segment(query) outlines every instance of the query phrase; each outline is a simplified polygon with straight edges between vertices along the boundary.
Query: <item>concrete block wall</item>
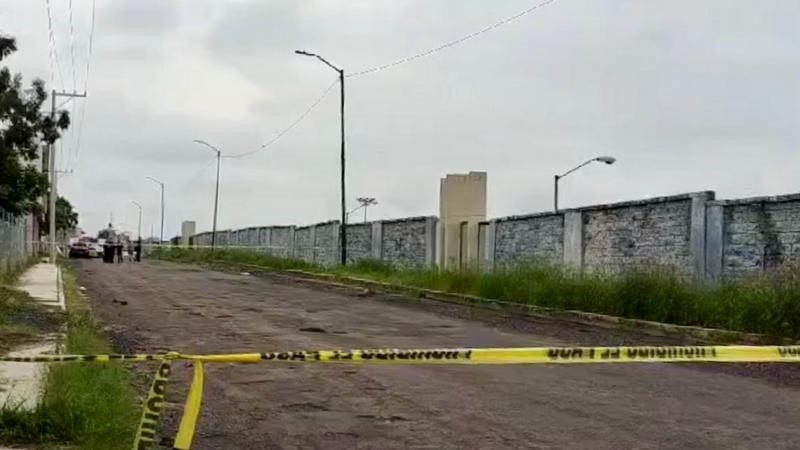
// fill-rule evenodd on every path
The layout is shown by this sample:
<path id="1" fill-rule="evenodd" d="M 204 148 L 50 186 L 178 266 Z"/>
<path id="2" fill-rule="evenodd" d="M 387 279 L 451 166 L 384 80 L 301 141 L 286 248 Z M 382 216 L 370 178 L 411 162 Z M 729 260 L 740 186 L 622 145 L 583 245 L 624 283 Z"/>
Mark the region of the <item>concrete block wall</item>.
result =
<path id="1" fill-rule="evenodd" d="M 403 219 L 381 221 L 381 253 L 383 261 L 396 266 L 407 267 L 431 267 L 435 261 L 435 218 L 423 216 Z"/>
<path id="2" fill-rule="evenodd" d="M 293 257 L 294 253 L 295 239 L 295 226 L 275 226 L 273 227 L 267 227 L 269 232 L 268 238 L 266 242 L 267 252 L 274 255 L 282 257 Z"/>
<path id="3" fill-rule="evenodd" d="M 714 193 L 708 191 L 586 207 L 562 211 L 501 218 L 484 223 L 479 237 L 481 270 L 503 269 L 524 262 L 539 262 L 564 266 L 576 270 L 611 273 L 618 273 L 634 269 L 670 269 L 687 276 L 703 276 L 706 262 L 706 205 L 714 199 Z"/>
<path id="4" fill-rule="evenodd" d="M 507 267 L 524 262 L 538 261 L 550 264 L 560 264 L 563 258 L 563 213 L 541 213 L 529 215 L 504 217 L 494 220 L 494 267 Z"/>
<path id="5" fill-rule="evenodd" d="M 354 262 L 367 259 L 373 259 L 373 223 L 360 223 L 358 224 L 352 224 L 347 226 L 347 254 L 348 262 Z"/>
<path id="6" fill-rule="evenodd" d="M 709 202 L 708 207 L 706 238 L 707 243 L 706 274 L 707 278 L 736 277 L 767 271 L 788 264 L 800 264 L 800 193 L 780 196 L 725 200 Z"/>
<path id="7" fill-rule="evenodd" d="M 331 221 L 315 225 L 314 242 L 314 258 L 311 262 L 326 266 L 331 266 L 337 264 L 340 260 L 340 255 L 339 251 L 340 245 L 340 230 L 338 221 Z"/>
<path id="8" fill-rule="evenodd" d="M 800 194 L 732 200 L 715 200 L 713 191 L 699 192 L 529 215 L 507 217 L 476 223 L 474 233 L 467 233 L 467 239 L 474 240 L 481 271 L 500 269 L 525 261 L 539 261 L 551 264 L 561 264 L 572 269 L 594 272 L 618 273 L 633 269 L 668 268 L 686 276 L 713 280 L 762 272 L 788 264 L 800 264 Z M 433 267 L 437 259 L 438 218 L 429 216 L 348 225 L 348 257 L 351 262 L 369 258 L 404 267 Z M 217 246 L 251 246 L 267 252 L 325 265 L 337 264 L 339 254 L 339 221 L 330 221 L 302 227 L 280 226 L 217 231 Z M 193 245 L 210 245 L 212 233 L 199 233 L 192 238 Z"/>
<path id="9" fill-rule="evenodd" d="M 315 228 L 314 224 L 309 226 L 295 228 L 295 238 L 293 248 L 293 254 L 294 258 L 301 259 L 305 261 L 312 262 L 315 260 L 314 248 L 315 238 Z"/>
<path id="10" fill-rule="evenodd" d="M 582 214 L 583 254 L 582 267 L 590 271 L 616 273 L 633 269 L 662 268 L 673 269 L 684 275 L 690 275 L 702 270 L 702 265 L 698 268 L 694 262 L 699 259 L 703 261 L 702 248 L 693 248 L 693 237 L 703 238 L 705 213 L 703 200 L 713 199 L 713 192 L 697 193 L 590 207 L 574 211 Z M 693 220 L 697 223 L 693 234 Z"/>

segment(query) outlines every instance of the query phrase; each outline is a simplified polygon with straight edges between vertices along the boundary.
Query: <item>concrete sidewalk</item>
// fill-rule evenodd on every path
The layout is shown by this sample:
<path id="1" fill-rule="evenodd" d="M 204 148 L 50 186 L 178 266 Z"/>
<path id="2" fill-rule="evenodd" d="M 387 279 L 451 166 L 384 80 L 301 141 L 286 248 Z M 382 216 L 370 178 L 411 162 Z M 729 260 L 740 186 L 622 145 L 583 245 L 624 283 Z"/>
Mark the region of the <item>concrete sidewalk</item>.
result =
<path id="1" fill-rule="evenodd" d="M 37 405 L 41 391 L 40 375 L 42 371 L 42 364 L 31 363 L 0 362 L 0 405 L 7 403 L 14 405 L 18 404 L 25 409 L 32 409 Z M 56 265 L 48 263 L 39 263 L 27 270 L 20 278 L 15 287 L 26 292 L 37 302 L 52 308 L 65 310 L 65 306 L 60 268 Z M 57 336 L 47 335 L 41 337 L 40 341 L 8 352 L 8 356 L 26 357 L 44 353 L 54 353 L 57 349 Z"/>
<path id="2" fill-rule="evenodd" d="M 60 269 L 56 264 L 46 263 L 38 263 L 30 268 L 22 275 L 17 283 L 17 288 L 28 293 L 35 300 L 43 305 L 55 307 L 65 311 L 65 306 L 62 286 Z"/>

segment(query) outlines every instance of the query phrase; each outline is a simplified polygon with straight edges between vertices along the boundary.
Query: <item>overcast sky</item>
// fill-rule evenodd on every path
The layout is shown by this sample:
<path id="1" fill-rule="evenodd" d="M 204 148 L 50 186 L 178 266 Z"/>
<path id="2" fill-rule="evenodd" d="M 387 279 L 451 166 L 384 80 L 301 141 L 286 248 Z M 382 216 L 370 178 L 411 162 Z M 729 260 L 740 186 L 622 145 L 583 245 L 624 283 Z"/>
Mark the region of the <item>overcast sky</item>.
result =
<path id="1" fill-rule="evenodd" d="M 506 25 L 430 56 L 347 81 L 348 202 L 359 196 L 375 196 L 380 204 L 369 211 L 374 219 L 438 213 L 438 179 L 447 173 L 487 170 L 490 217 L 550 210 L 553 175 L 600 154 L 614 155 L 618 164 L 589 166 L 561 182 L 561 206 L 568 207 L 711 189 L 721 198 L 800 192 L 800 1 L 729 1 L 558 0 Z M 318 0 L 314 1 L 98 0 L 87 99 L 73 102 L 74 126 L 59 145 L 59 167 L 74 170 L 60 179 L 60 191 L 76 205 L 83 228 L 94 234 L 112 216 L 123 229 L 135 230 L 137 213 L 132 200 L 144 203 L 144 232 L 153 224 L 158 234 L 159 190 L 145 175 L 166 182 L 166 237 L 179 233 L 181 220 L 197 220 L 199 231 L 211 228 L 215 171 L 213 152 L 191 142 L 203 138 L 230 154 L 254 150 L 296 119 L 336 78 L 335 72 L 313 59 L 292 54 L 295 48 L 318 52 L 350 73 L 406 57 L 468 34 L 536 4 L 538 0 L 470 1 Z M 249 157 L 223 160 L 219 228 L 292 223 L 303 224 L 335 218 L 338 213 L 338 89 L 333 89 L 307 118 L 275 144 Z M 85 80 L 91 0 L 73 0 L 73 33 L 70 37 L 68 0 L 50 0 L 58 62 L 51 72 L 46 0 L 0 0 L 0 31 L 18 38 L 19 52 L 6 62 L 28 80 L 39 77 L 59 88 L 81 90 Z M 86 108 L 79 141 L 78 121 Z"/>

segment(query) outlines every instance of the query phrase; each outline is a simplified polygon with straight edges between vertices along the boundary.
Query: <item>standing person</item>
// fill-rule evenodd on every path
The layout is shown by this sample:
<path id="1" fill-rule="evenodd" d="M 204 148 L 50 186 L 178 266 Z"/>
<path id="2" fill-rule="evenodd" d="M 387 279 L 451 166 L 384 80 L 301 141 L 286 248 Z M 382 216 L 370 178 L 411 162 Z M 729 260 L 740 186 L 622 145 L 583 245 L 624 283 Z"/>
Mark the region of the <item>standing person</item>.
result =
<path id="1" fill-rule="evenodd" d="M 134 249 L 135 253 L 135 259 L 136 263 L 141 261 L 141 256 L 142 246 L 141 239 L 137 239 Z"/>
<path id="2" fill-rule="evenodd" d="M 123 261 L 123 245 L 121 241 L 118 241 L 115 246 L 115 250 L 117 258 L 117 263 L 122 263 Z"/>

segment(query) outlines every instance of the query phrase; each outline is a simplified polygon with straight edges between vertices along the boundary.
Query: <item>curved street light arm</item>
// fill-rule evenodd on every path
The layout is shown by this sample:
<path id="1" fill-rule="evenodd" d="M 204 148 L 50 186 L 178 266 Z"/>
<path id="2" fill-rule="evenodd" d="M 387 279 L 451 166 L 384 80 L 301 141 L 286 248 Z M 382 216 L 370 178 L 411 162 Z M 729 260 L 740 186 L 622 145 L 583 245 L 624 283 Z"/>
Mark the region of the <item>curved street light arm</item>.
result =
<path id="1" fill-rule="evenodd" d="M 214 151 L 219 155 L 221 155 L 221 150 L 220 150 L 214 146 L 203 140 L 194 139 L 193 142 L 199 144 L 203 145 Z"/>

